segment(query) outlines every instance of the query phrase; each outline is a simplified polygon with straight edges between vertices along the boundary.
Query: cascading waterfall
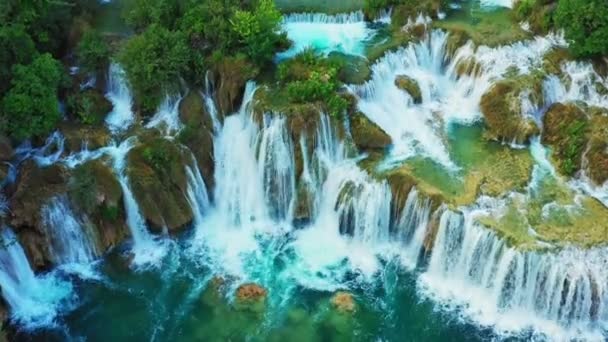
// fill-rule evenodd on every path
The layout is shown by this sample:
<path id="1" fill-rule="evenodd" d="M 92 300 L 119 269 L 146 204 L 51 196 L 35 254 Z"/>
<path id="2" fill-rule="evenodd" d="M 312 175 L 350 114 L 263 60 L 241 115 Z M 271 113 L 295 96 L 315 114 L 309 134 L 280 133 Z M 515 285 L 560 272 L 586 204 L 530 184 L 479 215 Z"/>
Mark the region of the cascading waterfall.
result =
<path id="1" fill-rule="evenodd" d="M 72 290 L 71 283 L 59 280 L 51 275 L 36 277 L 17 238 L 10 228 L 4 226 L 0 231 L 0 236 L 2 243 L 0 250 L 0 285 L 2 289 L 2 295 L 10 307 L 11 311 L 11 318 L 29 328 L 33 328 L 52 325 L 60 309 L 69 303 Z"/>
<path id="2" fill-rule="evenodd" d="M 475 220 L 476 210 L 459 213 L 448 210 L 441 217 L 440 223 L 428 269 L 421 277 L 421 287 L 438 300 L 463 307 L 464 311 L 483 325 L 491 325 L 506 333 L 516 333 L 530 329 L 557 339 L 583 338 L 592 340 L 600 339 L 608 321 L 608 274 L 606 266 L 608 262 L 605 249 L 595 249 L 584 251 L 576 249 L 565 249 L 555 253 L 547 252 L 519 251 L 510 247 L 492 231 L 478 225 Z"/>
<path id="3" fill-rule="evenodd" d="M 182 127 L 179 116 L 179 105 L 182 98 L 177 95 L 166 95 L 159 107 L 156 113 L 145 126 L 147 128 L 158 128 L 163 134 L 168 135 L 174 134 L 179 131 Z"/>
<path id="4" fill-rule="evenodd" d="M 391 154 L 388 161 L 389 165 L 415 156 L 427 157 L 450 170 L 458 169 L 450 158 L 445 142 L 445 131 L 450 127 L 450 123 L 470 124 L 481 119 L 479 105 L 481 97 L 496 80 L 501 79 L 509 68 L 515 68 L 522 74 L 529 73 L 533 66 L 539 65 L 543 55 L 552 48 L 564 44 L 563 38 L 552 35 L 526 42 L 520 42 L 507 46 L 492 48 L 481 46 L 475 49 L 470 42 L 461 47 L 451 56 L 447 55 L 446 48 L 448 34 L 437 30 L 429 33 L 425 40 L 384 56 L 372 68 L 372 78 L 363 85 L 353 85 L 348 88 L 359 98 L 358 106 L 361 111 L 391 136 L 393 143 Z M 418 105 L 408 93 L 397 88 L 394 79 L 403 74 L 417 82 L 421 92 L 422 102 Z M 480 70 L 474 75 L 458 75 L 457 68 L 460 63 L 467 63 L 472 60 L 480 64 Z"/>
<path id="5" fill-rule="evenodd" d="M 403 209 L 397 220 L 393 239 L 400 245 L 403 244 L 403 250 L 401 254 L 404 263 L 411 268 L 416 267 L 420 253 L 423 249 L 424 240 L 428 229 L 431 216 L 431 201 L 427 198 L 421 198 L 417 189 L 413 188 L 408 195 Z"/>
<path id="6" fill-rule="evenodd" d="M 186 173 L 188 181 L 187 194 L 188 200 L 193 212 L 194 218 L 194 224 L 196 228 L 203 222 L 203 215 L 210 206 L 210 202 L 206 186 L 199 170 L 197 163 L 193 161 L 193 166 L 186 166 Z"/>
<path id="7" fill-rule="evenodd" d="M 156 242 L 148 230 L 146 224 L 131 190 L 125 168 L 126 157 L 128 153 L 134 145 L 134 140 L 131 138 L 124 141 L 119 145 L 106 149 L 106 153 L 112 157 L 113 162 L 112 166 L 122 190 L 127 223 L 133 239 L 133 246 L 132 251 L 134 255 L 134 265 L 147 264 L 155 261 L 164 255 L 164 248 Z"/>
<path id="8" fill-rule="evenodd" d="M 83 264 L 88 263 L 94 260 L 99 256 L 99 252 L 97 248 L 96 239 L 93 235 L 93 231 L 86 217 L 77 217 L 70 205 L 67 196 L 61 195 L 51 199 L 49 203 L 43 207 L 41 215 L 44 222 L 43 226 L 46 231 L 48 242 L 49 251 L 55 265 L 70 264 Z"/>
<path id="9" fill-rule="evenodd" d="M 106 96 L 113 105 L 113 111 L 107 115 L 105 121 L 109 128 L 113 133 L 124 131 L 134 123 L 135 117 L 132 109 L 133 103 L 133 99 L 126 80 L 125 72 L 117 63 L 112 63 L 109 68 L 108 83 L 108 90 Z"/>
<path id="10" fill-rule="evenodd" d="M 514 3 L 514 0 L 480 0 L 480 4 L 482 8 L 494 8 L 499 7 L 508 8 L 512 8 Z"/>
<path id="11" fill-rule="evenodd" d="M 365 21 L 363 12 L 359 11 L 348 14 L 343 14 L 332 16 L 324 14 L 318 14 L 302 13 L 290 14 L 284 17 L 282 25 L 290 40 L 294 42 L 293 46 L 288 50 L 277 55 L 278 60 L 288 59 L 303 51 L 307 48 L 311 48 L 324 54 L 328 54 L 333 51 L 339 52 L 352 55 L 363 55 L 366 42 L 370 40 L 374 35 L 375 31 L 369 27 Z"/>

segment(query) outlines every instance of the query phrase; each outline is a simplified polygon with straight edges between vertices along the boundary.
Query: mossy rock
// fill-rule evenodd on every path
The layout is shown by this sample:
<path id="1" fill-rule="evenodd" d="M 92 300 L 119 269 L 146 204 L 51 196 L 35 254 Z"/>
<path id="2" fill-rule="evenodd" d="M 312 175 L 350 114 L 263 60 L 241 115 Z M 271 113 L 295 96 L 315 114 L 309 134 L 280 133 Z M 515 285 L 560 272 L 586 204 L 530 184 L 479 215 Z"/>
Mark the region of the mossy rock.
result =
<path id="1" fill-rule="evenodd" d="M 334 309 L 339 312 L 343 314 L 351 314 L 355 312 L 357 308 L 356 302 L 353 295 L 350 292 L 340 291 L 333 295 L 330 301 Z"/>
<path id="2" fill-rule="evenodd" d="M 70 153 L 82 151 L 85 147 L 89 150 L 95 150 L 108 145 L 112 138 L 111 134 L 105 126 L 92 126 L 69 122 L 64 122 L 60 124 L 59 129 L 65 139 L 65 144 L 66 152 Z"/>
<path id="3" fill-rule="evenodd" d="M 589 126 L 588 118 L 583 110 L 574 104 L 564 104 L 558 103 L 551 106 L 546 113 L 543 120 L 544 128 L 542 136 L 542 143 L 552 148 L 552 157 L 556 163 L 559 171 L 564 175 L 571 176 L 581 169 L 582 161 L 582 155 L 587 144 L 587 137 Z"/>
<path id="4" fill-rule="evenodd" d="M 486 134 L 489 139 L 500 140 L 509 142 L 524 143 L 528 142 L 531 137 L 539 133 L 539 129 L 534 121 L 529 118 L 525 118 L 521 111 L 521 104 L 520 95 L 526 88 L 525 82 L 518 80 L 508 79 L 497 83 L 487 92 L 482 97 L 480 106 L 487 126 Z M 540 94 L 542 90 L 536 89 L 536 84 L 532 84 L 533 89 L 531 93 L 534 99 L 540 99 Z"/>
<path id="5" fill-rule="evenodd" d="M 375 150 L 387 148 L 392 142 L 391 137 L 378 126 L 370 120 L 363 114 L 360 112 L 356 112 L 351 118 L 350 126 L 351 128 L 351 134 L 354 142 L 360 150 Z"/>
<path id="6" fill-rule="evenodd" d="M 588 175 L 596 185 L 601 185 L 608 181 L 608 110 L 601 108 L 590 108 L 589 111 L 591 117 L 589 141 L 585 155 L 587 161 L 586 165 L 587 169 L 586 170 Z"/>
<path id="7" fill-rule="evenodd" d="M 551 50 L 543 56 L 543 61 L 542 68 L 547 74 L 551 74 L 555 75 L 562 76 L 562 66 L 568 61 L 573 59 L 568 49 L 559 47 Z"/>
<path id="8" fill-rule="evenodd" d="M 371 74 L 371 68 L 367 59 L 359 56 L 348 55 L 340 52 L 333 52 L 329 54 L 328 59 L 336 62 L 342 66 L 338 74 L 338 79 L 344 83 L 349 84 L 362 84 L 370 78 Z"/>
<path id="9" fill-rule="evenodd" d="M 482 65 L 473 57 L 469 57 L 471 58 L 466 58 L 458 62 L 455 67 L 454 71 L 458 77 L 469 76 L 478 76 L 482 71 Z"/>
<path id="10" fill-rule="evenodd" d="M 214 65 L 215 83 L 217 87 L 215 97 L 219 111 L 225 116 L 234 113 L 239 107 L 241 103 L 247 81 L 251 79 L 257 75 L 259 71 L 255 66 L 242 57 L 225 57 Z"/>
<path id="11" fill-rule="evenodd" d="M 402 2 L 394 6 L 391 17 L 392 26 L 400 27 L 406 24 L 408 19 L 414 19 L 421 14 L 430 16 L 432 18 L 437 18 L 437 15 L 442 8 L 444 1 L 442 0 L 422 0 L 418 1 L 408 1 Z"/>
<path id="12" fill-rule="evenodd" d="M 92 160 L 76 167 L 73 171 L 68 184 L 68 192 L 71 201 L 79 211 L 84 212 L 89 217 L 90 221 L 96 225 L 100 238 L 101 250 L 106 250 L 121 243 L 130 233 L 126 225 L 124 208 L 123 203 L 123 195 L 121 186 L 112 170 L 100 160 Z"/>
<path id="13" fill-rule="evenodd" d="M 102 92 L 96 89 L 87 89 L 68 96 L 68 112 L 75 118 L 77 118 L 80 123 L 88 125 L 101 125 L 108 113 L 112 111 L 113 107 L 112 103 L 106 98 Z"/>
<path id="14" fill-rule="evenodd" d="M 235 308 L 240 311 L 248 311 L 260 314 L 264 312 L 266 304 L 267 296 L 267 291 L 261 286 L 257 284 L 253 283 L 246 283 L 248 284 L 243 284 L 238 287 L 235 294 Z"/>
<path id="15" fill-rule="evenodd" d="M 181 101 L 179 107 L 180 120 L 185 126 L 180 133 L 178 137 L 179 141 L 190 149 L 196 159 L 197 164 L 207 187 L 208 192 L 213 193 L 214 183 L 214 167 L 215 169 L 214 159 L 213 120 L 204 103 L 202 97 L 198 92 L 190 91 Z"/>
<path id="16" fill-rule="evenodd" d="M 395 85 L 400 89 L 408 93 L 412 98 L 414 103 L 418 104 L 422 103 L 422 96 L 420 88 L 417 81 L 405 75 L 398 75 L 395 79 Z"/>
<path id="17" fill-rule="evenodd" d="M 156 137 L 142 143 L 131 150 L 127 155 L 128 165 L 127 171 L 133 194 L 139 205 L 140 210 L 152 230 L 158 233 L 165 227 L 171 232 L 175 232 L 189 224 L 193 218 L 192 210 L 186 197 L 187 189 L 187 177 L 184 168 L 192 162 L 190 158 L 184 154 L 182 149 L 173 142 L 160 137 Z"/>

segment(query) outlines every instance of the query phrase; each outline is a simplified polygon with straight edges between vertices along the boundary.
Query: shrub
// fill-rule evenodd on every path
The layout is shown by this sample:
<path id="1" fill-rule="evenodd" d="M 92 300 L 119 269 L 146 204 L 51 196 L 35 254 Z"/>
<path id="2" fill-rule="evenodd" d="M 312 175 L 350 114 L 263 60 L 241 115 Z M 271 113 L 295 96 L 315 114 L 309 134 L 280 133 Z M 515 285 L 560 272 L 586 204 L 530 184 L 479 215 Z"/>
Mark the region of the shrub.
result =
<path id="1" fill-rule="evenodd" d="M 43 54 L 35 59 L 30 65 L 16 65 L 13 70 L 13 77 L 10 88 L 2 102 L 2 128 L 11 136 L 19 140 L 45 136 L 53 130 L 61 117 L 57 95 L 58 89 L 63 79 L 63 73 L 60 63 L 49 54 Z"/>
<path id="2" fill-rule="evenodd" d="M 608 3 L 604 0 L 559 0 L 555 16 L 555 23 L 559 28 L 564 29 L 565 34 L 570 43 L 570 50 L 577 56 L 582 57 L 602 55 L 608 53 Z"/>
<path id="3" fill-rule="evenodd" d="M 90 30 L 85 32 L 77 47 L 77 54 L 80 65 L 87 72 L 93 72 L 105 69 L 109 62 L 110 50 L 108 46 L 99 33 L 94 30 Z"/>

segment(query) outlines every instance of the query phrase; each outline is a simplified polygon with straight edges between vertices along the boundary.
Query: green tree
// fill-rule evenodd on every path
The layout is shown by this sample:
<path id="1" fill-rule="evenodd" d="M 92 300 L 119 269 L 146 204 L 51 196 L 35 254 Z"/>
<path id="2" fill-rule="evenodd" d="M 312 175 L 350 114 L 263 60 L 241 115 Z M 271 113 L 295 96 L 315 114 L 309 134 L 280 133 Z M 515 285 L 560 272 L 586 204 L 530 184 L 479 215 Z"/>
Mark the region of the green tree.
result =
<path id="1" fill-rule="evenodd" d="M 87 30 L 84 34 L 77 47 L 77 54 L 80 65 L 87 72 L 93 72 L 105 69 L 109 62 L 110 50 L 107 44 L 96 30 Z"/>
<path id="2" fill-rule="evenodd" d="M 43 137 L 53 130 L 61 117 L 57 92 L 63 78 L 63 72 L 60 63 L 47 53 L 39 56 L 29 65 L 16 65 L 13 70 L 13 77 L 10 88 L 2 102 L 2 128 L 14 138 L 20 140 L 35 137 Z"/>
<path id="3" fill-rule="evenodd" d="M 33 41 L 26 31 L 24 26 L 20 24 L 0 26 L 0 94 L 6 91 L 12 76 L 12 66 L 18 64 L 29 64 L 38 53 L 36 49 Z"/>
<path id="4" fill-rule="evenodd" d="M 608 4 L 607 0 L 559 0 L 554 19 L 556 24 L 559 28 L 564 29 L 566 37 L 569 41 L 571 51 L 576 55 L 582 57 L 600 55 L 608 53 Z"/>
<path id="5" fill-rule="evenodd" d="M 272 58 L 277 47 L 286 41 L 286 36 L 280 32 L 281 28 L 280 24 L 282 17 L 281 13 L 277 9 L 273 0 L 259 0 L 252 11 L 237 10 L 231 19 L 232 27 L 235 32 L 240 44 L 242 44 L 243 52 L 252 59 L 260 64 L 272 59 Z"/>
<path id="6" fill-rule="evenodd" d="M 187 71 L 187 67 L 190 60 L 190 51 L 186 43 L 185 35 L 178 31 L 171 31 L 157 24 L 151 26 L 144 32 L 129 39 L 118 55 L 118 60 L 124 68 L 129 82 L 134 92 L 136 103 L 146 113 L 151 113 L 157 108 L 164 91 L 168 91 L 171 86 L 178 84 L 179 79 L 183 72 Z"/>
<path id="7" fill-rule="evenodd" d="M 183 1 L 177 0 L 134 0 L 129 3 L 123 16 L 128 24 L 139 33 L 155 23 L 169 29 L 173 29 L 177 20 L 182 14 Z"/>

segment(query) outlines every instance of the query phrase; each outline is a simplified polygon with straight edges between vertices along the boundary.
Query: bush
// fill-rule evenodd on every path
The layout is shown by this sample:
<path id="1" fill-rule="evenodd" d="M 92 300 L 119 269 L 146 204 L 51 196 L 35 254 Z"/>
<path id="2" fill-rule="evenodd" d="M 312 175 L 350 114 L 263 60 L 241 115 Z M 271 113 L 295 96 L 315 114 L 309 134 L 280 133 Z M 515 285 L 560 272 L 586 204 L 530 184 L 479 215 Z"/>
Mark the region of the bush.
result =
<path id="1" fill-rule="evenodd" d="M 106 116 L 112 109 L 112 104 L 100 93 L 94 90 L 90 89 L 71 95 L 68 99 L 67 103 L 69 112 L 76 116 L 81 123 L 89 125 L 94 125 L 101 124 L 104 120 Z"/>
<path id="2" fill-rule="evenodd" d="M 576 56 L 583 57 L 602 55 L 608 53 L 608 3 L 604 0 L 559 0 L 555 16 L 555 23 L 557 27 L 563 29 L 567 38 L 570 43 L 570 49 Z"/>
<path id="3" fill-rule="evenodd" d="M 93 72 L 105 69 L 109 62 L 110 51 L 109 47 L 98 32 L 94 30 L 88 30 L 83 36 L 77 47 L 77 54 L 80 65 L 86 72 Z"/>
<path id="4" fill-rule="evenodd" d="M 4 130 L 15 139 L 20 140 L 35 137 L 43 137 L 53 130 L 61 117 L 57 95 L 58 90 L 63 78 L 63 73 L 60 63 L 49 54 L 44 54 L 36 58 L 30 65 L 16 65 L 13 70 L 14 75 L 11 83 L 11 87 L 3 99 L 1 108 L 2 124 Z"/>
<path id="5" fill-rule="evenodd" d="M 183 33 L 169 30 L 159 25 L 153 25 L 144 32 L 130 39 L 119 53 L 118 59 L 126 71 L 127 78 L 134 92 L 137 105 L 146 113 L 151 113 L 155 111 L 168 87 L 178 84 L 181 74 L 188 70 L 187 67 L 190 60 L 190 52 Z"/>

